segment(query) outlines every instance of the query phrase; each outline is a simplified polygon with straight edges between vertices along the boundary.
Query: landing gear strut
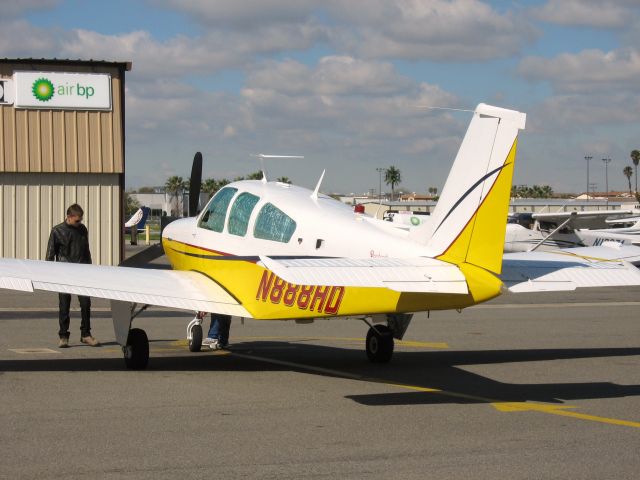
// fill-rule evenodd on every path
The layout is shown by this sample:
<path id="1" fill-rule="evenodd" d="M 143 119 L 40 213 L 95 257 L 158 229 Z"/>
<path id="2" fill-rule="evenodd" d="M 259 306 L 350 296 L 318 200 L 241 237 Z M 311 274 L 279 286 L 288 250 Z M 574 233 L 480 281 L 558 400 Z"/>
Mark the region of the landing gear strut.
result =
<path id="1" fill-rule="evenodd" d="M 147 308 L 149 305 L 144 305 L 139 308 L 137 304 L 123 301 L 112 300 L 111 305 L 112 315 L 115 334 L 117 342 L 122 346 L 126 368 L 137 370 L 141 370 L 147 367 L 149 359 L 149 343 L 147 335 L 144 330 L 130 327 L 133 319 Z"/>

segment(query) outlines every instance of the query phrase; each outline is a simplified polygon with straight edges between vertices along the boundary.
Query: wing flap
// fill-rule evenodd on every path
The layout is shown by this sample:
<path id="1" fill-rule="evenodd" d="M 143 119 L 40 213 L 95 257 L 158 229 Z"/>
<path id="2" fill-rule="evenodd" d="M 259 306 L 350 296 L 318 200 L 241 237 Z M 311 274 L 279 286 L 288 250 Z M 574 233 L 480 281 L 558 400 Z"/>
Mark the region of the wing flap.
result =
<path id="1" fill-rule="evenodd" d="M 268 269 L 287 282 L 299 285 L 312 285 L 358 287 L 379 287 L 401 292 L 467 294 L 468 290 L 466 280 L 462 272 L 454 265 L 428 258 L 419 257 L 407 259 L 389 258 L 356 259 L 348 258 L 308 258 L 278 259 L 267 257 L 260 257 L 262 264 Z"/>
<path id="2" fill-rule="evenodd" d="M 194 311 L 203 311 L 251 318 L 250 314 L 243 306 L 218 284 L 203 275 L 196 272 L 161 270 L 62 263 L 31 260 L 0 259 L 0 288 L 26 291 L 41 290 L 80 295 Z"/>

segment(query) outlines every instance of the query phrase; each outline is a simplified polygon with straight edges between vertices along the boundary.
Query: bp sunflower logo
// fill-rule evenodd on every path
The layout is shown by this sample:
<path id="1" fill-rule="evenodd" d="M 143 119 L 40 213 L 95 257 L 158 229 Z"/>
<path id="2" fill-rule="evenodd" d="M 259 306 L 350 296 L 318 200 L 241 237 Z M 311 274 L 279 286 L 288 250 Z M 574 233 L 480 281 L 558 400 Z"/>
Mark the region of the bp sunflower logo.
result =
<path id="1" fill-rule="evenodd" d="M 54 87 L 52 83 L 49 79 L 45 78 L 39 78 L 34 82 L 32 87 L 32 91 L 36 99 L 43 102 L 47 102 L 53 97 L 54 93 Z"/>

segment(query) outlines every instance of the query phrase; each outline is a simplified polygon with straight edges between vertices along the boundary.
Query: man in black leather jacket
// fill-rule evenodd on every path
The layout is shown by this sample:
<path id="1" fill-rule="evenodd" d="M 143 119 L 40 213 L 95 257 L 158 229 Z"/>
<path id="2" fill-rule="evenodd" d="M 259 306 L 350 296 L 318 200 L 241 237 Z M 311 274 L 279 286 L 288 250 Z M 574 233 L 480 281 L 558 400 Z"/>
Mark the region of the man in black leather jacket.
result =
<path id="1" fill-rule="evenodd" d="M 55 226 L 51 231 L 46 254 L 46 261 L 92 264 L 88 238 L 88 230 L 82 223 L 84 213 L 82 208 L 77 203 L 68 207 L 65 221 Z M 69 335 L 71 294 L 59 293 L 59 348 L 68 348 Z M 91 335 L 90 314 L 91 301 L 90 297 L 78 295 L 81 308 L 81 342 L 91 346 L 100 346 L 99 342 Z"/>

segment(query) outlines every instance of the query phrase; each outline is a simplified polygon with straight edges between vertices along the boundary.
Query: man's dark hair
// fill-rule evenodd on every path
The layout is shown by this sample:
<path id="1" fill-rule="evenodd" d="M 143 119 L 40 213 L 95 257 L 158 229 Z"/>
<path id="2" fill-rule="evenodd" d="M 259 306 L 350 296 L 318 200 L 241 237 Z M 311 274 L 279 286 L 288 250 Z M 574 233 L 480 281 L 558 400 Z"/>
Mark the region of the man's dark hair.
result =
<path id="1" fill-rule="evenodd" d="M 68 207 L 67 212 L 66 211 L 67 216 L 75 215 L 76 216 L 83 216 L 84 212 L 81 206 L 77 204 L 74 203 Z"/>

